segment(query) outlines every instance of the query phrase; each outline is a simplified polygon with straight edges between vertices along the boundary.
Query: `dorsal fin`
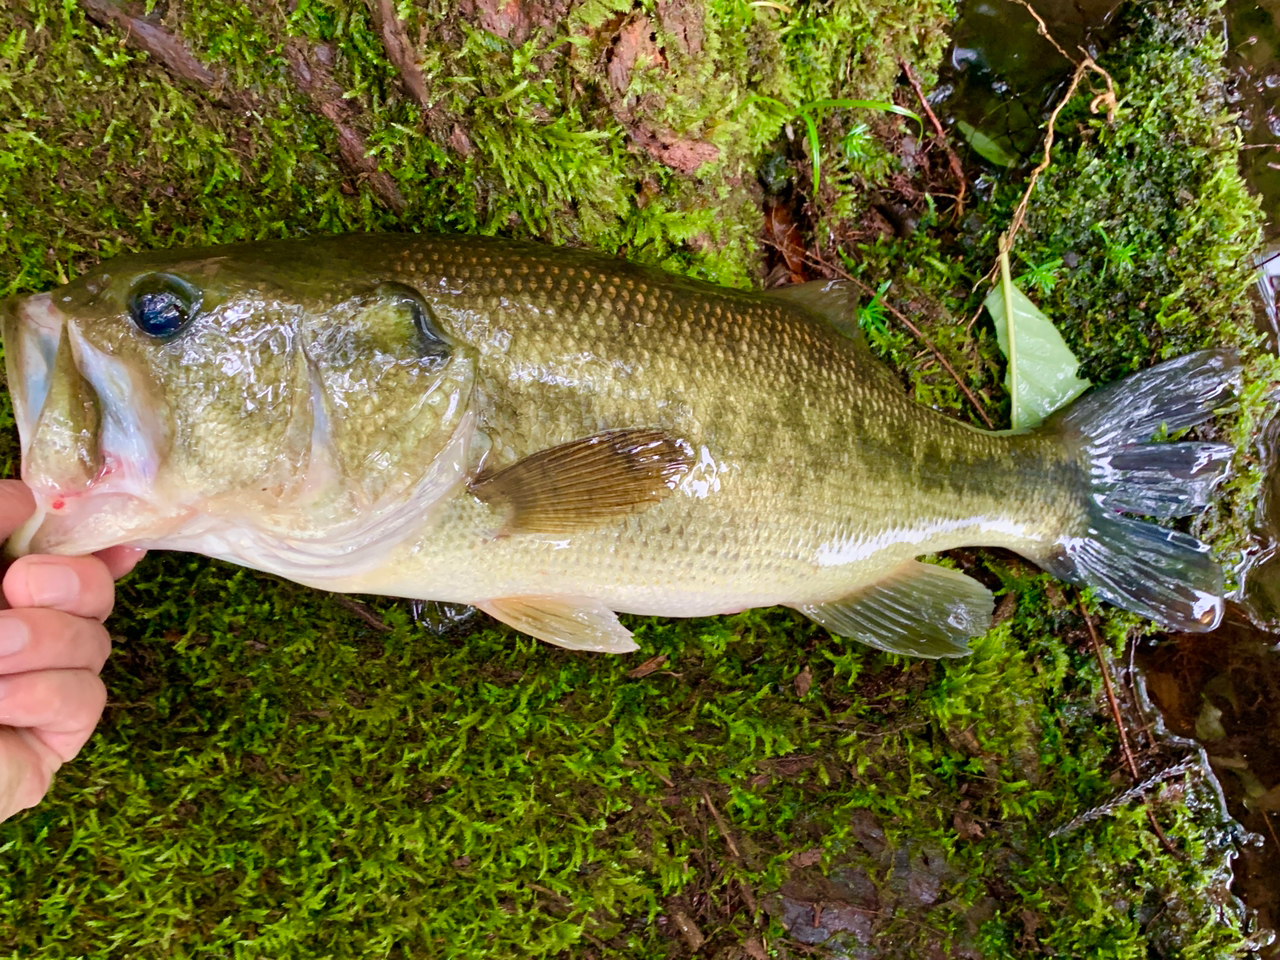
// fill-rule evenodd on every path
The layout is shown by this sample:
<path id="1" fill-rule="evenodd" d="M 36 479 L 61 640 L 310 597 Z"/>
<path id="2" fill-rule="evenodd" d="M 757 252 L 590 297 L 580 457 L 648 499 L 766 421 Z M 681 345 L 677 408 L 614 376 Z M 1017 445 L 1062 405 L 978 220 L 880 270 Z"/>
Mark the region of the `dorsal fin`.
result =
<path id="1" fill-rule="evenodd" d="M 819 316 L 840 333 L 850 339 L 862 343 L 864 339 L 858 321 L 858 307 L 859 299 L 854 284 L 844 280 L 819 280 L 800 284 L 796 284 L 767 291 L 765 295 L 796 304 Z"/>

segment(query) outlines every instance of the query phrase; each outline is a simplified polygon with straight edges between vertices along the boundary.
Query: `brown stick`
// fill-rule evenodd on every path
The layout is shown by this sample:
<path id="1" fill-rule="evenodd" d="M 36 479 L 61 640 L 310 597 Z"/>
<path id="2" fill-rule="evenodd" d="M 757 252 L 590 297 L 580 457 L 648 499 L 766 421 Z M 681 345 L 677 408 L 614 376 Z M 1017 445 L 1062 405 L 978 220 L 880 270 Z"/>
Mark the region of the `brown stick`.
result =
<path id="1" fill-rule="evenodd" d="M 733 858 L 741 864 L 742 858 L 726 823 L 712 801 L 708 792 L 705 788 L 702 795 L 705 803 L 710 811 Z M 750 884 L 744 878 L 738 878 L 737 883 L 743 899 L 754 918 L 759 912 L 758 901 Z"/>
<path id="2" fill-rule="evenodd" d="M 715 821 L 731 853 L 735 859 L 740 859 L 740 854 L 726 823 L 712 801 L 707 790 L 703 789 L 703 798 Z"/>
<path id="3" fill-rule="evenodd" d="M 1057 119 L 1061 112 L 1074 96 L 1085 73 L 1092 71 L 1105 79 L 1107 92 L 1097 96 L 1090 102 L 1090 109 L 1096 113 L 1102 105 L 1106 107 L 1109 122 L 1113 122 L 1118 108 L 1118 101 L 1112 76 L 1085 53 L 1083 60 L 1077 63 L 1050 34 L 1044 21 L 1027 0 L 1008 0 L 1024 7 L 1037 22 L 1039 33 L 1047 39 L 1063 57 L 1077 66 L 1066 93 L 1052 111 L 1047 124 L 1042 159 L 1029 176 L 1027 187 L 1011 219 L 1009 228 L 1001 238 L 1001 250 L 1011 251 L 1018 232 L 1023 224 L 1030 199 L 1039 178 L 1051 164 L 1051 151 L 1055 140 Z M 980 284 L 991 280 L 999 268 L 997 263 L 984 277 Z"/>
<path id="4" fill-rule="evenodd" d="M 391 632 L 392 628 L 379 617 L 366 605 L 349 597 L 336 593 L 333 598 L 342 606 L 354 614 L 370 626 L 381 632 Z"/>
<path id="5" fill-rule="evenodd" d="M 1054 47 L 1064 58 L 1073 63 L 1075 62 L 1058 43 L 1049 31 L 1045 22 L 1027 0 L 1010 0 L 1019 4 L 1025 8 L 1036 21 L 1038 25 L 1038 33 L 1050 42 Z"/>
<path id="6" fill-rule="evenodd" d="M 955 199 L 956 203 L 955 216 L 959 217 L 963 210 L 967 187 L 967 182 L 960 159 L 951 146 L 943 127 L 927 100 L 919 83 L 910 66 L 904 58 L 899 58 L 899 63 L 925 112 L 933 126 L 937 137 L 946 152 L 951 170 L 959 185 L 959 192 Z"/>
<path id="7" fill-rule="evenodd" d="M 220 106 L 248 110 L 254 107 L 254 98 L 249 93 L 228 89 L 225 76 L 210 69 L 193 54 L 180 37 L 147 19 L 132 7 L 118 5 L 110 0 L 82 0 L 82 5 L 89 19 L 101 26 L 116 26 L 125 30 L 125 43 L 146 53 L 171 75 L 208 96 Z"/>
<path id="8" fill-rule="evenodd" d="M 416 102 L 425 110 L 431 110 L 433 105 L 430 100 L 425 78 L 418 63 L 417 52 L 409 37 L 404 23 L 396 14 L 395 0 L 365 0 L 366 4 L 382 38 L 384 49 L 391 63 L 395 66 L 406 89 Z"/>
<path id="9" fill-rule="evenodd" d="M 313 108 L 333 125 L 337 134 L 340 163 L 350 177 L 367 182 L 382 203 L 397 213 L 402 213 L 407 205 L 393 178 L 380 169 L 376 160 L 368 155 L 368 144 L 355 124 L 360 111 L 354 103 L 343 96 L 344 91 L 333 79 L 331 72 L 318 55 L 320 49 L 301 38 L 290 38 L 285 45 L 285 53 L 299 88 L 307 97 Z"/>
<path id="10" fill-rule="evenodd" d="M 1084 604 L 1083 598 L 1078 597 L 1078 606 L 1084 618 L 1103 680 L 1107 699 L 1119 736 L 1122 753 L 1134 781 L 1139 782 L 1142 777 L 1129 744 L 1128 737 L 1110 674 L 1110 670 L 1102 646 L 1092 619 Z M 1144 795 L 1144 803 L 1148 817 L 1154 831 L 1166 849 L 1177 858 L 1182 859 L 1183 855 L 1171 844 L 1155 817 L 1154 811 Z"/>
<path id="11" fill-rule="evenodd" d="M 1274 827 L 1271 822 L 1269 811 L 1263 810 L 1261 814 L 1271 836 L 1272 840 L 1276 847 L 1277 853 L 1280 854 L 1280 839 L 1278 839 Z"/>
<path id="12" fill-rule="evenodd" d="M 954 381 L 989 429 L 994 429 L 994 424 L 970 389 L 964 382 L 945 356 L 915 324 L 890 304 L 884 303 L 885 308 L 931 352 Z M 840 277 L 855 284 L 865 292 L 874 295 L 875 290 L 840 267 L 811 255 L 807 255 L 814 264 L 835 273 Z"/>

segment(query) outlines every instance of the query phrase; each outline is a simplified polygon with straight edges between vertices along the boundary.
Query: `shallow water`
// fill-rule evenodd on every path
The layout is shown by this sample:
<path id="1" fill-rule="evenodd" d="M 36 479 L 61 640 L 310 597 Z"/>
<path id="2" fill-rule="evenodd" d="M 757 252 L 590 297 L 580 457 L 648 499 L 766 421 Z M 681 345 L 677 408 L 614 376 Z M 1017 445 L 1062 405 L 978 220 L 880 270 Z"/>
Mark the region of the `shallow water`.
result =
<path id="1" fill-rule="evenodd" d="M 1038 161 L 1043 120 L 1069 84 L 1073 67 L 1041 33 L 1031 13 L 1007 0 L 974 0 L 963 5 L 952 35 L 953 43 L 941 68 L 938 87 L 930 99 L 940 117 L 972 144 L 977 141 L 964 125 L 989 139 L 1018 166 Z M 1114 15 L 1121 0 L 1041 0 L 1033 5 L 1060 46 L 1074 55 L 1080 46 L 1095 57 L 1109 40 Z M 981 162 L 978 149 L 972 159 Z"/>
<path id="2" fill-rule="evenodd" d="M 1225 7 L 1229 77 L 1226 96 L 1239 113 L 1237 122 L 1243 133 L 1245 148 L 1242 152 L 1241 167 L 1251 187 L 1261 197 L 1267 220 L 1267 237 L 1272 240 L 1280 236 L 1280 0 L 1236 0 Z"/>

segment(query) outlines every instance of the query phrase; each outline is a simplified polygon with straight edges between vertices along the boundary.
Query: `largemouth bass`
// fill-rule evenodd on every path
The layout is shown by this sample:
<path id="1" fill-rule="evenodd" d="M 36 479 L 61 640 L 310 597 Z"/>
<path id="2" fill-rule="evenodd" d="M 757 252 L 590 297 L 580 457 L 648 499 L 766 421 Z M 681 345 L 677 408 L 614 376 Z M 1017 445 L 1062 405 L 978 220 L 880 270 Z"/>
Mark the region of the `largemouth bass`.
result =
<path id="1" fill-rule="evenodd" d="M 990 623 L 993 596 L 977 580 L 917 557 L 959 546 L 1003 546 L 1116 604 L 1180 630 L 1211 630 L 1222 616 L 1222 571 L 1199 540 L 1123 514 L 1169 519 L 1202 510 L 1233 451 L 1227 444 L 1149 442 L 1155 433 L 1199 424 L 1224 400 L 1239 370 L 1233 353 L 1209 350 L 1173 360 L 1087 396 L 1032 433 L 983 433 L 912 402 L 856 335 L 856 306 L 846 285 L 825 281 L 762 294 L 721 288 L 590 253 L 484 238 L 370 235 L 178 250 L 115 258 L 54 292 L 7 301 L 1 308 L 8 375 L 22 444 L 22 473 L 39 506 L 10 549 L 79 555 L 118 544 L 196 551 L 326 589 L 468 603 L 530 635 L 571 648 L 622 652 L 636 647 L 615 613 L 697 617 L 788 604 L 831 630 L 886 650 L 930 657 L 963 655 Z"/>

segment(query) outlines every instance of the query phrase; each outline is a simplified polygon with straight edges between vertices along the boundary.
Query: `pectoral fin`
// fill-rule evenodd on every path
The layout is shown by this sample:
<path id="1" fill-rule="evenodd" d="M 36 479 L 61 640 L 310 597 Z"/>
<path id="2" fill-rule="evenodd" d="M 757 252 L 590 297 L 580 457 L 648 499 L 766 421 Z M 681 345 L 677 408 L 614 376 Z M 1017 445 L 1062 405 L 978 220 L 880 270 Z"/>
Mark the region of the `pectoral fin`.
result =
<path id="1" fill-rule="evenodd" d="M 476 497 L 507 513 L 501 533 L 571 533 L 591 529 L 609 520 L 666 498 L 692 463 L 692 451 L 686 443 L 653 429 L 622 429 L 601 433 L 537 452 L 496 473 L 478 478 L 469 488 Z"/>
<path id="2" fill-rule="evenodd" d="M 928 658 L 961 657 L 971 653 L 967 640 L 989 630 L 993 605 L 993 595 L 977 581 L 955 570 L 911 560 L 882 580 L 831 603 L 797 606 L 802 613 L 837 635 L 846 636 L 887 652 Z"/>
<path id="3" fill-rule="evenodd" d="M 543 641 L 569 649 L 609 653 L 627 653 L 638 649 L 629 630 L 622 626 L 615 613 L 598 601 L 586 598 L 542 597 L 509 597 L 490 600 L 478 604 L 479 608 L 501 622 Z"/>

